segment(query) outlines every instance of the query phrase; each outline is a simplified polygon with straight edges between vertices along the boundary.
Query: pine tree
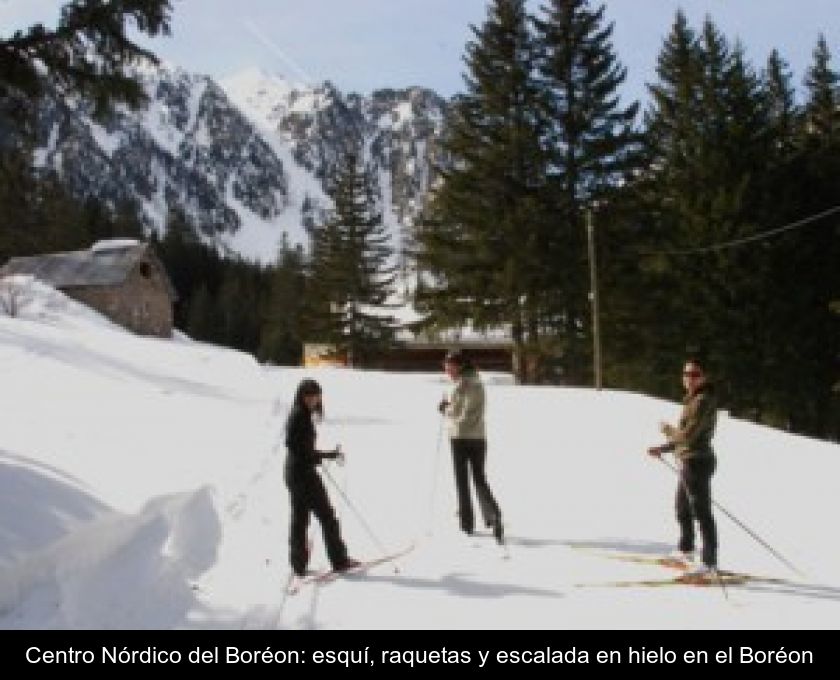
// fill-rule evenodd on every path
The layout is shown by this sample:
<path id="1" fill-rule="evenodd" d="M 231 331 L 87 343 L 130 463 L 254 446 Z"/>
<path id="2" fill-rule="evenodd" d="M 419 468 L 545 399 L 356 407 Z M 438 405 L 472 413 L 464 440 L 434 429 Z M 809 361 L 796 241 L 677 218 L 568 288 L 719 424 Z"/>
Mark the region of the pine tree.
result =
<path id="1" fill-rule="evenodd" d="M 773 148 L 782 159 L 789 154 L 794 146 L 797 134 L 799 113 L 795 101 L 795 94 L 791 83 L 792 77 L 789 66 L 775 49 L 771 52 L 763 77 L 763 88 L 767 98 L 767 106 L 771 127 L 771 133 L 774 138 Z"/>
<path id="2" fill-rule="evenodd" d="M 549 155 L 549 203 L 552 208 L 552 232 L 546 240 L 554 246 L 548 255 L 556 277 L 553 318 L 561 321 L 567 381 L 581 382 L 588 373 L 591 323 L 588 301 L 589 282 L 583 213 L 598 202 L 610 198 L 638 161 L 638 136 L 633 127 L 639 104 L 619 106 L 619 89 L 626 78 L 626 71 L 618 61 L 611 42 L 613 26 L 604 22 L 605 5 L 593 9 L 589 0 L 551 0 L 544 9 L 545 19 L 535 19 L 539 57 L 538 68 L 547 96 L 545 101 L 548 126 L 544 142 Z"/>
<path id="3" fill-rule="evenodd" d="M 340 344 L 343 334 L 340 297 L 340 292 L 344 287 L 344 275 L 343 268 L 346 262 L 341 255 L 342 251 L 338 226 L 334 221 L 325 221 L 309 228 L 310 242 L 309 275 L 311 283 L 306 326 L 311 330 L 313 337 L 303 339 L 336 345 Z"/>
<path id="4" fill-rule="evenodd" d="M 392 292 L 395 276 L 395 266 L 386 228 L 374 201 L 372 180 L 355 153 L 350 152 L 341 165 L 332 190 L 334 208 L 331 218 L 312 229 L 311 285 L 317 316 L 312 325 L 321 340 L 333 343 L 348 355 L 351 363 L 362 360 L 394 342 L 396 320 L 387 313 L 386 304 Z"/>
<path id="5" fill-rule="evenodd" d="M 808 101 L 805 108 L 806 128 L 807 136 L 824 144 L 833 144 L 840 135 L 840 94 L 838 94 L 838 83 L 840 77 L 830 66 L 831 56 L 825 37 L 821 34 L 813 55 L 814 61 L 807 73 L 805 83 L 808 90 Z"/>
<path id="6" fill-rule="evenodd" d="M 797 230 L 778 238 L 772 284 L 779 300 L 772 308 L 775 344 L 778 348 L 775 364 L 777 402 L 782 405 L 783 424 L 795 431 L 824 436 L 837 436 L 840 431 L 840 396 L 834 389 L 839 373 L 836 339 L 840 334 L 840 317 L 832 313 L 831 306 L 840 288 L 840 273 L 836 264 L 840 259 L 840 218 L 830 216 L 803 229 Z M 814 61 L 805 79 L 808 94 L 804 107 L 800 147 L 794 150 L 783 170 L 785 205 L 791 205 L 795 214 L 789 215 L 788 221 L 815 214 L 837 205 L 837 177 L 840 172 L 840 117 L 837 90 L 838 74 L 833 70 L 825 38 L 821 36 L 814 51 Z"/>
<path id="7" fill-rule="evenodd" d="M 427 313 L 430 326 L 472 326 L 477 329 L 510 328 L 519 358 L 524 356 L 525 346 L 537 343 L 528 333 L 536 333 L 550 278 L 546 261 L 544 193 L 546 161 L 542 146 L 539 99 L 540 93 L 535 77 L 534 47 L 523 0 L 495 0 L 489 7 L 486 22 L 479 28 L 472 27 L 475 40 L 467 44 L 465 60 L 469 72 L 465 77 L 466 93 L 456 100 L 443 145 L 454 164 L 442 173 L 442 182 L 416 235 L 420 249 L 418 258 L 423 280 L 416 299 L 417 308 Z M 519 379 L 528 379 L 521 364 L 517 372 Z"/>
<path id="8" fill-rule="evenodd" d="M 55 177 L 36 174 L 31 166 L 31 153 L 34 140 L 34 116 L 38 99 L 46 89 L 57 90 L 59 94 L 79 96 L 93 102 L 95 114 L 104 114 L 118 101 L 135 107 L 145 101 L 146 95 L 132 67 L 140 60 L 157 61 L 152 52 L 139 46 L 129 29 L 151 36 L 168 33 L 171 8 L 169 0 L 74 0 L 63 5 L 57 28 L 49 29 L 40 24 L 0 37 L 0 181 L 9 192 L 0 192 L 0 211 L 9 222 L 10 233 L 0 237 L 0 257 L 46 252 L 88 246 L 91 240 L 113 232 L 116 227 L 110 209 L 88 202 L 86 209 L 71 199 Z M 26 211 L 17 211 L 21 200 L 29 206 Z M 14 134 L 2 134 L 11 129 Z"/>
<path id="9" fill-rule="evenodd" d="M 680 189 L 682 184 L 691 182 L 683 177 L 690 165 L 693 142 L 697 135 L 695 126 L 700 117 L 700 84 L 702 76 L 702 57 L 695 32 L 691 29 L 684 14 L 680 10 L 677 14 L 671 31 L 659 53 L 656 70 L 658 81 L 648 86 L 652 102 L 645 115 L 649 161 L 656 164 L 660 178 L 668 178 L 667 188 Z"/>
<path id="10" fill-rule="evenodd" d="M 107 207 L 101 200 L 94 196 L 87 196 L 83 202 L 83 218 L 84 226 L 89 236 L 92 243 L 101 240 L 109 238 L 113 235 L 113 226 L 110 213 Z"/>
<path id="11" fill-rule="evenodd" d="M 30 158 L 24 153 L 17 151 L 0 152 L 0 210 L 3 222 L 0 231 L 0 264 L 10 257 L 36 255 L 44 253 L 86 248 L 90 246 L 91 240 L 84 221 L 82 205 L 71 196 L 54 174 L 48 173 L 38 177 L 32 171 Z"/>
<path id="12" fill-rule="evenodd" d="M 589 0 L 549 0 L 545 18 L 535 20 L 539 53 L 538 64 L 543 86 L 548 90 L 547 113 L 550 127 L 545 140 L 549 148 L 552 174 L 570 206 L 578 207 L 606 196 L 634 166 L 638 137 L 633 128 L 639 103 L 624 107 L 619 106 L 619 89 L 626 79 L 626 69 L 619 63 L 611 42 L 613 24 L 605 25 L 605 5 L 592 10 Z"/>
<path id="13" fill-rule="evenodd" d="M 659 300 L 662 320 L 679 318 L 680 329 L 672 329 L 658 341 L 657 354 L 676 366 L 690 343 L 704 346 L 731 388 L 729 406 L 739 413 L 755 415 L 762 410 L 763 390 L 760 368 L 768 351 L 764 340 L 762 310 L 767 300 L 764 285 L 771 263 L 762 247 L 730 248 L 703 252 L 704 246 L 756 233 L 770 212 L 763 202 L 767 187 L 766 170 L 772 143 L 769 103 L 753 70 L 745 59 L 740 44 L 732 48 L 708 18 L 699 37 L 693 33 L 680 13 L 660 55 L 658 84 L 652 87 L 653 102 L 648 114 L 650 151 L 653 170 L 647 183 L 654 222 L 650 240 L 656 249 L 697 250 L 683 256 L 671 256 L 662 261 L 658 284 L 669 291 L 668 300 Z"/>
<path id="14" fill-rule="evenodd" d="M 218 328 L 213 300 L 205 283 L 199 283 L 189 301 L 185 330 L 191 338 L 199 340 L 212 340 Z"/>
<path id="15" fill-rule="evenodd" d="M 648 85 L 650 103 L 645 113 L 645 166 L 649 169 L 632 181 L 625 192 L 625 200 L 633 203 L 633 214 L 647 217 L 629 217 L 629 228 L 635 228 L 636 241 L 632 250 L 661 250 L 674 243 L 673 237 L 681 222 L 678 205 L 697 183 L 692 173 L 699 134 L 696 127 L 700 117 L 700 89 L 702 78 L 702 55 L 696 32 L 690 27 L 684 14 L 679 11 L 658 55 L 655 82 Z M 624 373 L 638 377 L 638 385 L 654 393 L 679 398 L 679 389 L 668 376 L 683 358 L 686 337 L 691 331 L 676 332 L 671 328 L 679 302 L 680 269 L 678 264 L 665 257 L 646 257 L 631 261 L 606 262 L 605 307 L 630 308 L 624 318 L 615 320 L 623 326 L 604 329 L 609 338 L 629 338 L 623 348 L 622 361 L 639 367 L 624 368 Z M 622 290 L 618 286 L 628 289 L 628 298 L 614 302 L 609 298 Z M 680 316 L 680 324 L 686 324 L 685 317 Z"/>
<path id="16" fill-rule="evenodd" d="M 114 102 L 122 102 L 136 107 L 147 99 L 141 85 L 130 69 L 139 59 L 158 63 L 154 54 L 139 45 L 130 33 L 132 28 L 148 36 L 168 34 L 171 9 L 170 0 L 75 0 L 63 5 L 57 28 L 49 29 L 39 24 L 0 39 L 0 98 L 22 93 L 31 98 L 38 97 L 43 88 L 38 65 L 45 69 L 51 84 L 66 94 L 78 94 L 94 103 L 96 114 L 104 114 Z"/>
<path id="17" fill-rule="evenodd" d="M 292 247 L 284 233 L 275 266 L 271 274 L 270 288 L 264 310 L 258 355 L 260 359 L 280 364 L 299 365 L 302 358 L 302 347 L 304 340 L 308 339 L 309 330 L 306 326 L 306 319 L 312 316 L 306 312 L 309 301 L 309 289 L 304 255 L 300 247 Z"/>
<path id="18" fill-rule="evenodd" d="M 140 214 L 137 205 L 132 201 L 128 199 L 118 202 L 114 210 L 112 234 L 114 237 L 125 238 L 132 238 L 138 240 L 144 239 L 144 233 L 143 226 L 138 216 Z"/>
<path id="19" fill-rule="evenodd" d="M 5 263 L 8 258 L 17 255 L 32 255 L 38 253 L 44 240 L 43 229 L 38 212 L 42 192 L 31 170 L 30 161 L 26 154 L 16 150 L 11 150 L 0 153 L 0 207 L 3 217 L 3 224 L 0 230 L 0 263 Z"/>

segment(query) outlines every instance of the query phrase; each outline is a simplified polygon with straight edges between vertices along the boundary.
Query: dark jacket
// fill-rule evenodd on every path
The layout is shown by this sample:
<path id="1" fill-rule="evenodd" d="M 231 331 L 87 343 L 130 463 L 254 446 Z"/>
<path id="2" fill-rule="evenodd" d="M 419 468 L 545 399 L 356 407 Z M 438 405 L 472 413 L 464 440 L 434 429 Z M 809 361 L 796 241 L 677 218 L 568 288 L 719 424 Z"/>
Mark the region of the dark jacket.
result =
<path id="1" fill-rule="evenodd" d="M 692 393 L 686 395 L 678 426 L 670 430 L 667 434 L 669 442 L 665 450 L 675 450 L 675 454 L 678 459 L 685 460 L 699 458 L 714 458 L 714 453 L 711 442 L 716 427 L 717 407 L 717 401 L 713 385 L 709 383 L 705 383 Z"/>
<path id="2" fill-rule="evenodd" d="M 285 469 L 287 479 L 299 478 L 302 476 L 315 474 L 315 466 L 321 463 L 324 458 L 336 458 L 335 452 L 328 452 L 318 451 L 315 447 L 316 433 L 311 414 L 304 404 L 296 404 L 290 413 L 286 425 L 286 439 L 287 455 Z"/>

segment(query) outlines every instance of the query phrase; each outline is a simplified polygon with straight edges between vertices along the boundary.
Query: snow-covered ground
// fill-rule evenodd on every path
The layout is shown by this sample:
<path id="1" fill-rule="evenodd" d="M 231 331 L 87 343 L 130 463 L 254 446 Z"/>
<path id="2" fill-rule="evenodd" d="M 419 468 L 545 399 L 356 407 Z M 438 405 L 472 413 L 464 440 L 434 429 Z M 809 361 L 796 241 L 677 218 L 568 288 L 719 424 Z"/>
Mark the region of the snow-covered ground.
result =
<path id="1" fill-rule="evenodd" d="M 804 572 L 794 574 L 719 512 L 721 567 L 787 580 L 718 588 L 626 586 L 614 583 L 670 577 L 664 567 L 615 559 L 620 552 L 656 554 L 671 550 L 676 528 L 672 513 L 673 473 L 644 454 L 647 445 L 658 443 L 657 422 L 676 419 L 679 405 L 625 392 L 513 387 L 505 376 L 488 375 L 489 479 L 506 517 L 510 559 L 487 537 L 466 538 L 457 532 L 451 465 L 435 407 L 447 385 L 442 375 L 264 368 L 244 354 L 182 339 L 170 341 L 132 336 L 50 289 L 36 287 L 20 319 L 0 316 L 0 628 L 657 628 L 836 628 L 840 620 L 840 555 L 834 523 L 840 512 L 840 446 L 785 434 L 721 415 L 716 443 L 720 462 L 714 485 L 717 500 Z M 322 449 L 341 442 L 348 463 L 326 470 L 354 506 L 350 509 L 328 481 L 351 554 L 362 558 L 415 543 L 396 573 L 391 564 L 286 597 L 288 498 L 282 479 L 283 425 L 295 387 L 303 375 L 314 375 L 325 388 L 326 417 L 319 434 Z M 326 563 L 317 523 L 312 522 L 313 567 Z M 375 543 L 355 514 L 359 512 L 377 537 Z"/>

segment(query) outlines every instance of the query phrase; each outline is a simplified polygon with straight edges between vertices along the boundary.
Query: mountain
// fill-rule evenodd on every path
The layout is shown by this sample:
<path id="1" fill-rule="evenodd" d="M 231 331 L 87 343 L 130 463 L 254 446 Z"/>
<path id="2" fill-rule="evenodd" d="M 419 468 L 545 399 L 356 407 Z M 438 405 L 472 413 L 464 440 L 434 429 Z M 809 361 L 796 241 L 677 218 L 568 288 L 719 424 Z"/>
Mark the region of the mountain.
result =
<path id="1" fill-rule="evenodd" d="M 55 170 L 76 195 L 94 195 L 113 205 L 130 199 L 139 203 L 147 226 L 162 230 L 169 209 L 181 208 L 206 237 L 235 232 L 243 225 L 243 215 L 252 215 L 267 222 L 275 218 L 286 207 L 288 191 L 283 165 L 252 125 L 228 100 L 221 88 L 207 77 L 188 74 L 178 69 L 164 68 L 143 72 L 143 81 L 150 100 L 148 107 L 135 112 L 122 108 L 106 121 L 93 120 L 88 104 L 52 94 L 44 99 L 38 111 L 36 166 Z"/>
<path id="2" fill-rule="evenodd" d="M 172 65 L 163 64 L 140 72 L 150 102 L 139 112 L 121 108 L 105 121 L 94 120 L 88 104 L 52 93 L 43 99 L 38 110 L 34 163 L 38 168 L 55 171 L 77 196 L 93 195 L 114 206 L 130 201 L 138 205 L 147 228 L 163 231 L 169 210 L 183 210 L 205 238 L 249 259 L 272 261 L 284 231 L 293 243 L 306 244 L 306 228 L 330 208 L 328 185 L 344 152 L 351 147 L 362 149 L 370 171 L 377 180 L 380 206 L 398 249 L 405 231 L 421 208 L 434 177 L 431 165 L 442 161 L 439 143 L 447 103 L 433 92 L 420 88 L 378 90 L 370 95 L 344 94 L 328 82 L 315 86 L 292 83 L 280 77 L 251 69 L 218 83 L 206 76 L 188 73 Z"/>
<path id="3" fill-rule="evenodd" d="M 333 174 L 343 152 L 353 148 L 365 148 L 368 163 L 379 174 L 381 197 L 397 222 L 405 224 L 415 217 L 429 188 L 431 180 L 430 164 L 442 160 L 438 142 L 446 110 L 446 102 L 429 89 L 417 88 L 376 90 L 367 98 L 354 93 L 345 96 L 329 82 L 313 87 L 290 84 L 284 79 L 256 70 L 249 70 L 223 81 L 222 85 L 232 101 L 254 121 L 271 135 L 275 135 L 291 152 L 296 165 L 323 183 Z"/>

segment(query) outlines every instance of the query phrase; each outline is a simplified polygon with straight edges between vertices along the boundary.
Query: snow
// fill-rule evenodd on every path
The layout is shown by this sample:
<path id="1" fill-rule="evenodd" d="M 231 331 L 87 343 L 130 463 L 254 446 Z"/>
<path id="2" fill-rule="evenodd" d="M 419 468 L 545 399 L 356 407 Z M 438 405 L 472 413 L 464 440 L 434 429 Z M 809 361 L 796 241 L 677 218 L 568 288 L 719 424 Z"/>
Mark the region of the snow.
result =
<path id="1" fill-rule="evenodd" d="M 30 275 L 17 274 L 0 278 L 0 295 L 8 295 L 11 289 L 24 304 L 19 305 L 20 311 L 19 318 L 36 321 L 48 325 L 60 325 L 65 328 L 81 325 L 85 329 L 92 326 L 112 326 L 112 322 L 91 308 L 72 299 Z M 0 310 L 0 320 L 5 319 Z"/>
<path id="2" fill-rule="evenodd" d="M 0 628 L 381 628 L 384 610 L 391 628 L 515 629 L 812 628 L 834 628 L 840 617 L 840 552 L 832 528 L 840 509 L 836 485 L 840 464 L 839 445 L 773 431 L 721 414 L 715 443 L 720 462 L 714 485 L 716 500 L 805 573 L 798 577 L 718 511 L 722 567 L 790 581 L 728 587 L 728 600 L 719 589 L 612 587 L 606 584 L 670 576 L 665 568 L 611 559 L 621 550 L 655 554 L 672 549 L 676 528 L 671 506 L 676 483 L 672 472 L 643 453 L 658 440 L 657 422 L 675 419 L 680 405 L 622 391 L 514 386 L 505 374 L 484 374 L 488 400 L 488 476 L 506 519 L 510 559 L 486 536 L 466 537 L 457 532 L 451 466 L 435 406 L 448 386 L 442 375 L 262 367 L 248 355 L 179 337 L 174 341 L 133 336 L 41 283 L 29 281 L 31 300 L 18 318 L 0 317 L 0 412 L 7 414 L 0 432 Z M 355 515 L 358 511 L 387 551 L 415 543 L 396 574 L 390 564 L 283 599 L 287 574 L 288 497 L 283 482 L 283 423 L 298 381 L 311 374 L 323 384 L 327 418 L 318 428 L 321 449 L 341 443 L 348 462 L 325 470 L 352 503 L 351 509 L 327 480 L 351 554 L 362 559 L 382 552 Z M 313 526 L 313 568 L 327 563 L 319 533 Z"/>
<path id="3" fill-rule="evenodd" d="M 140 245 L 140 241 L 128 238 L 116 238 L 112 239 L 106 239 L 98 241 L 91 246 L 90 250 L 95 253 L 102 252 L 106 252 L 114 250 L 119 250 L 134 247 Z"/>
<path id="4" fill-rule="evenodd" d="M 272 129 L 291 110 L 302 112 L 313 112 L 317 100 L 310 86 L 292 82 L 281 76 L 266 72 L 256 67 L 251 67 L 222 79 L 218 82 L 231 101 L 235 103 L 253 122 L 258 123 L 265 129 Z M 297 101 L 290 110 L 289 104 L 292 99 Z"/>
<path id="5" fill-rule="evenodd" d="M 145 76 L 145 87 L 150 97 L 149 105 L 137 114 L 141 124 L 157 146 L 173 157 L 178 157 L 183 143 L 194 131 L 202 99 L 208 87 L 209 80 L 204 76 L 189 74 L 180 69 L 164 65 L 159 72 L 152 71 Z M 167 70 L 174 84 L 189 86 L 188 120 L 181 129 L 176 123 L 174 114 L 165 102 L 155 96 L 155 90 Z M 204 140 L 199 130 L 199 142 Z"/>
<path id="6" fill-rule="evenodd" d="M 292 81 L 283 76 L 255 68 L 248 68 L 218 81 L 228 98 L 258 130 L 283 165 L 289 195 L 284 210 L 268 220 L 259 217 L 228 195 L 227 203 L 235 210 L 243 225 L 236 234 L 226 234 L 220 237 L 222 244 L 248 259 L 266 263 L 273 261 L 285 232 L 292 244 L 308 246 L 309 239 L 303 226 L 302 211 L 304 198 L 308 196 L 317 208 L 328 209 L 333 201 L 325 194 L 321 181 L 294 159 L 292 134 L 280 128 L 290 115 L 297 114 L 307 120 L 329 105 L 334 93 L 328 85 L 314 86 Z M 390 177 L 387 170 L 380 170 L 380 178 L 383 195 L 382 206 L 384 220 L 395 246 L 399 246 L 401 226 L 392 204 Z M 411 102 L 403 102 L 381 116 L 378 122 L 380 129 L 386 130 L 409 124 L 415 117 Z M 370 160 L 370 148 L 375 138 L 369 136 L 365 138 L 364 159 Z M 414 172 L 415 161 L 412 157 L 408 165 L 408 173 Z M 403 151 L 409 155 L 411 145 L 405 144 Z"/>
<path id="7" fill-rule="evenodd" d="M 318 206 L 329 207 L 333 202 L 327 197 L 319 180 L 311 173 L 297 163 L 293 156 L 291 147 L 278 132 L 277 124 L 286 114 L 289 100 L 303 90 L 304 86 L 292 84 L 280 77 L 252 68 L 228 78 L 220 83 L 231 101 L 262 134 L 263 138 L 282 163 L 289 193 L 282 211 L 269 220 L 265 220 L 246 207 L 228 191 L 227 202 L 240 217 L 241 225 L 235 234 L 223 234 L 219 238 L 224 245 L 249 260 L 266 263 L 275 261 L 284 233 L 288 236 L 290 243 L 307 246 L 309 240 L 303 224 L 302 209 L 307 196 Z"/>
<path id="8" fill-rule="evenodd" d="M 196 127 L 199 116 L 202 100 L 209 85 L 209 80 L 205 77 L 199 77 L 193 76 L 190 80 L 192 84 L 190 91 L 188 122 L 185 129 L 192 132 Z M 202 129 L 203 134 L 194 134 L 198 144 L 207 144 L 208 140 L 207 131 Z M 201 123 L 203 128 L 206 122 L 202 119 Z"/>
<path id="9" fill-rule="evenodd" d="M 407 101 L 399 104 L 394 108 L 393 114 L 393 120 L 392 124 L 394 128 L 398 128 L 402 127 L 413 120 L 414 116 L 411 101 Z"/>
<path id="10" fill-rule="evenodd" d="M 291 103 L 290 112 L 295 113 L 309 115 L 313 114 L 325 108 L 330 104 L 331 98 L 329 94 L 325 92 L 310 88 L 302 91 L 296 91 Z"/>
<path id="11" fill-rule="evenodd" d="M 284 76 L 268 72 L 256 66 L 250 66 L 238 72 L 219 79 L 219 83 L 232 99 L 248 97 L 274 95 L 270 98 L 276 103 L 284 101 L 293 90 L 303 86 L 289 81 Z M 235 92 L 237 97 L 231 96 Z"/>
<path id="12" fill-rule="evenodd" d="M 185 134 L 173 123 L 172 114 L 168 105 L 158 100 L 150 101 L 147 108 L 141 113 L 142 125 L 158 147 L 167 152 L 170 156 L 177 157 L 180 146 Z"/>
<path id="13" fill-rule="evenodd" d="M 224 232 L 216 236 L 217 241 L 246 260 L 266 264 L 276 261 L 285 230 L 289 235 L 292 243 L 303 243 L 304 233 L 301 221 L 300 205 L 294 205 L 285 209 L 270 220 L 265 220 L 251 210 L 235 196 L 230 182 L 226 192 L 226 204 L 232 208 L 240 218 L 240 226 L 234 233 Z"/>
<path id="14" fill-rule="evenodd" d="M 165 169 L 157 157 L 152 156 L 150 164 L 150 174 L 154 176 L 153 186 L 154 190 L 151 198 L 142 202 L 144 213 L 152 222 L 158 234 L 164 234 L 168 215 L 168 204 L 166 196 L 167 177 Z"/>
<path id="15" fill-rule="evenodd" d="M 110 133 L 101 125 L 92 119 L 86 121 L 91 134 L 101 151 L 110 159 L 124 142 L 122 134 L 118 133 Z"/>
<path id="16" fill-rule="evenodd" d="M 58 123 L 53 123 L 50 132 L 46 146 L 43 148 L 38 148 L 33 151 L 33 167 L 38 168 L 44 168 L 47 164 L 48 160 L 55 151 L 58 139 L 59 127 Z"/>

